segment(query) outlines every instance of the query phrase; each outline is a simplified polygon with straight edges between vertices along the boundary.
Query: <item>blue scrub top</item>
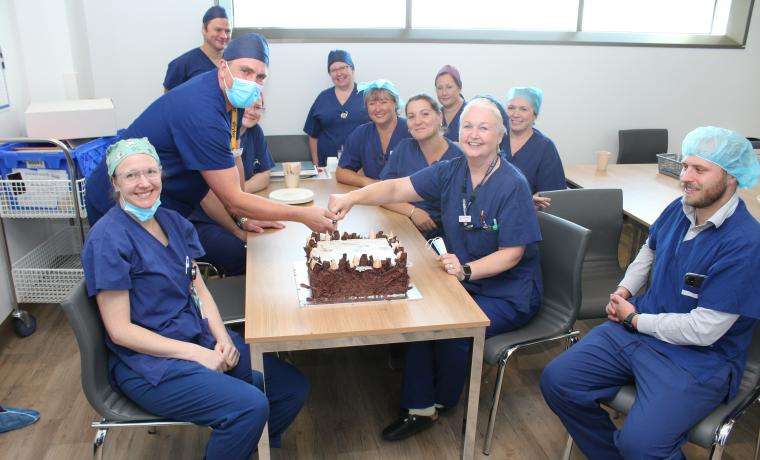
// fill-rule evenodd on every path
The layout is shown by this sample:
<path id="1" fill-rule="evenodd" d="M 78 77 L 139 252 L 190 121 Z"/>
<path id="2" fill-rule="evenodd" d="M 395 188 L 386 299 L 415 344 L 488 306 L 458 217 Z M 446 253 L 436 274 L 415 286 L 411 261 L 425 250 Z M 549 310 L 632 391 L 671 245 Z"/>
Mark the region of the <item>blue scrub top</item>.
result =
<path id="1" fill-rule="evenodd" d="M 226 101 L 214 72 L 207 72 L 164 94 L 155 101 L 119 136 L 124 139 L 147 137 L 159 154 L 163 171 L 162 205 L 187 217 L 208 192 L 209 188 L 199 171 L 227 169 L 236 166 L 230 147 L 230 119 L 232 112 L 227 109 Z M 88 205 L 103 214 L 115 204 L 104 158 L 88 178 L 86 185 Z M 242 117 L 243 110 L 238 110 L 238 118 Z"/>
<path id="2" fill-rule="evenodd" d="M 650 346 L 673 361 L 703 383 L 719 373 L 730 373 L 729 399 L 736 394 L 746 362 L 747 352 L 760 311 L 758 303 L 760 288 L 757 278 L 760 269 L 760 225 L 747 210 L 744 202 L 740 201 L 734 213 L 717 228 L 713 226 L 702 231 L 689 241 L 682 241 L 690 225 L 679 198 L 670 204 L 650 228 L 648 245 L 656 254 L 651 276 L 651 286 L 644 294 L 630 299 L 640 313 L 687 313 L 698 306 L 741 316 L 727 332 L 711 346 L 685 346 L 670 344 L 648 335 L 642 337 Z M 683 279 L 687 273 L 706 275 L 700 288 L 690 287 Z"/>
<path id="3" fill-rule="evenodd" d="M 467 101 L 462 96 L 463 104 L 459 110 L 451 121 L 448 125 L 444 124 L 446 123 L 445 116 L 443 121 L 444 125 L 443 128 L 445 129 L 444 136 L 450 140 L 458 143 L 459 137 L 459 132 L 460 118 L 463 111 L 467 103 Z"/>
<path id="4" fill-rule="evenodd" d="M 505 155 L 509 161 L 521 170 L 527 179 L 533 194 L 544 191 L 567 189 L 563 166 L 556 147 L 552 141 L 538 130 L 534 128 L 533 133 L 526 143 L 513 156 L 510 149 L 506 151 Z"/>
<path id="5" fill-rule="evenodd" d="M 191 50 L 181 55 L 170 62 L 168 66 L 163 85 L 166 90 L 170 90 L 189 80 L 195 76 L 210 70 L 217 70 L 216 66 L 203 51 L 199 47 Z"/>
<path id="6" fill-rule="evenodd" d="M 252 128 L 246 129 L 240 139 L 240 145 L 243 149 L 243 153 L 241 157 L 244 168 L 244 174 L 245 180 L 249 180 L 254 174 L 270 170 L 274 167 L 274 162 L 262 129 L 258 124 Z M 189 220 L 194 223 L 217 223 L 207 215 L 199 205 L 190 216 Z"/>
<path id="7" fill-rule="evenodd" d="M 380 175 L 380 179 L 385 180 L 409 176 L 429 166 L 425 157 L 417 141 L 412 138 L 401 140 L 393 151 L 392 151 L 386 164 Z M 427 212 L 440 228 L 441 224 L 441 218 L 440 203 L 438 199 L 433 201 L 419 201 L 411 204 Z M 447 139 L 448 148 L 441 157 L 439 161 L 447 161 L 462 156 L 463 154 L 459 147 Z"/>
<path id="8" fill-rule="evenodd" d="M 159 207 L 155 217 L 168 238 L 168 246 L 163 245 L 120 207 L 115 205 L 89 232 L 83 249 L 82 260 L 88 295 L 94 296 L 103 291 L 129 291 L 130 311 L 131 322 L 165 337 L 198 344 L 212 349 L 216 341 L 210 331 L 207 321 L 202 318 L 190 295 L 191 276 L 190 263 L 204 253 L 193 226 L 176 212 Z M 110 351 L 109 362 L 111 371 L 120 361 L 154 385 L 160 383 L 172 359 L 148 355 L 114 344 L 106 333 L 106 344 Z"/>
<path id="9" fill-rule="evenodd" d="M 488 278 L 463 283 L 464 287 L 471 293 L 505 300 L 515 310 L 532 315 L 539 308 L 542 292 L 542 286 L 538 244 L 541 239 L 540 230 L 528 185 L 524 177 L 514 166 L 503 160 L 486 182 L 479 186 L 476 196 L 469 206 L 467 213 L 478 230 L 466 230 L 458 218 L 463 212 L 463 199 L 468 201 L 472 192 L 472 185 L 468 166 L 464 155 L 449 161 L 439 162 L 410 176 L 415 191 L 426 200 L 440 200 L 445 243 L 448 250 L 456 255 L 461 263 L 465 264 L 493 253 L 501 247 L 525 246 L 525 252 L 519 263 L 511 269 Z M 494 219 L 499 227 L 495 230 L 482 230 L 482 224 L 493 225 Z"/>
<path id="10" fill-rule="evenodd" d="M 383 152 L 378 131 L 374 123 L 369 122 L 359 126 L 350 134 L 346 140 L 343 153 L 339 161 L 340 167 L 356 171 L 362 169 L 365 176 L 374 179 L 380 179 L 380 175 L 391 153 L 401 140 L 411 138 L 407 124 L 406 119 L 399 117 L 389 143 L 387 152 Z"/>
<path id="11" fill-rule="evenodd" d="M 328 156 L 336 156 L 340 148 L 344 145 L 349 134 L 359 126 L 370 121 L 364 101 L 362 92 L 358 92 L 355 84 L 353 91 L 346 102 L 341 105 L 335 93 L 335 87 L 328 88 L 319 94 L 312 105 L 307 117 L 303 130 L 309 136 L 317 139 L 317 148 L 320 167 L 325 165 Z"/>

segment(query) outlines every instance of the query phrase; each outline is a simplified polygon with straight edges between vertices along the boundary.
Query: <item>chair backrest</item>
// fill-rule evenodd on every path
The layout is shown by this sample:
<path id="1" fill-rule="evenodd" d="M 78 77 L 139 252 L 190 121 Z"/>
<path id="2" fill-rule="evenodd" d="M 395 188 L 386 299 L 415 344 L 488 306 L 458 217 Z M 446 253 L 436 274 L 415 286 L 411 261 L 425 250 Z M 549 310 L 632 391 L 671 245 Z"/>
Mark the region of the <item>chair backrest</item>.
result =
<path id="1" fill-rule="evenodd" d="M 308 144 L 308 136 L 301 134 L 296 135 L 272 135 L 266 136 L 266 140 L 273 158 L 274 162 L 299 161 L 310 161 L 311 159 Z"/>
<path id="2" fill-rule="evenodd" d="M 112 421 L 131 421 L 137 419 L 155 419 L 156 417 L 142 411 L 128 399 L 112 389 L 109 380 L 108 351 L 104 341 L 105 331 L 95 299 L 88 297 L 85 282 L 81 281 L 79 285 L 71 291 L 67 299 L 62 302 L 61 306 L 64 311 L 73 330 L 80 350 L 81 366 L 81 377 L 83 390 L 93 409 L 106 419 Z"/>
<path id="3" fill-rule="evenodd" d="M 617 259 L 619 242 L 623 223 L 623 195 L 621 189 L 567 189 L 540 193 L 543 196 L 551 198 L 551 205 L 544 212 L 563 218 L 590 230 L 592 234 L 585 260 Z"/>
<path id="4" fill-rule="evenodd" d="M 569 330 L 575 322 L 581 305 L 581 283 L 583 262 L 591 233 L 588 229 L 559 217 L 542 212 L 537 212 L 543 240 L 539 244 L 544 292 L 542 306 L 536 317 L 550 317 L 552 322 L 561 324 L 563 330 Z"/>
<path id="5" fill-rule="evenodd" d="M 657 163 L 656 155 L 660 153 L 665 153 L 668 149 L 668 133 L 667 129 L 630 129 L 630 130 L 619 130 L 619 152 L 617 160 L 617 164 Z"/>

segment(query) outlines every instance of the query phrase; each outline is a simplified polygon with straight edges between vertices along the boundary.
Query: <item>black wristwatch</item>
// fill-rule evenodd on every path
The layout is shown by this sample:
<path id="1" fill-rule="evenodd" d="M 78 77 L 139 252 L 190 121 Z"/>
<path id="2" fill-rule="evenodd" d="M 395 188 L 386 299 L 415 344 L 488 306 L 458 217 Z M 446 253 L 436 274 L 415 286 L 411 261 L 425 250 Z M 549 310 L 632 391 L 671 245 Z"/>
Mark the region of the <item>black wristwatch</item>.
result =
<path id="1" fill-rule="evenodd" d="M 626 317 L 623 321 L 622 323 L 625 328 L 629 331 L 632 332 L 636 332 L 636 329 L 633 324 L 633 320 L 638 314 L 638 312 L 634 311 L 627 315 Z"/>
<path id="2" fill-rule="evenodd" d="M 472 272 L 471 268 L 469 264 L 466 264 L 462 265 L 462 271 L 464 275 L 463 281 L 469 281 L 472 274 Z"/>

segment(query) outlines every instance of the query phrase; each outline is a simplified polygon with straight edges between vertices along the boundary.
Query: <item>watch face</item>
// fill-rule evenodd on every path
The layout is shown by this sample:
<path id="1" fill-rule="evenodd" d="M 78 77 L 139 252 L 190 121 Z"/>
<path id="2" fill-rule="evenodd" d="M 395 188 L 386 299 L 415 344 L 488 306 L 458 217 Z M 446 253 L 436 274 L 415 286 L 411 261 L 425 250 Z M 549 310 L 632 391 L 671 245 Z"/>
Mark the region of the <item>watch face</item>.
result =
<path id="1" fill-rule="evenodd" d="M 471 268 L 469 265 L 466 265 L 462 266 L 463 273 L 468 276 L 472 275 L 471 274 Z"/>

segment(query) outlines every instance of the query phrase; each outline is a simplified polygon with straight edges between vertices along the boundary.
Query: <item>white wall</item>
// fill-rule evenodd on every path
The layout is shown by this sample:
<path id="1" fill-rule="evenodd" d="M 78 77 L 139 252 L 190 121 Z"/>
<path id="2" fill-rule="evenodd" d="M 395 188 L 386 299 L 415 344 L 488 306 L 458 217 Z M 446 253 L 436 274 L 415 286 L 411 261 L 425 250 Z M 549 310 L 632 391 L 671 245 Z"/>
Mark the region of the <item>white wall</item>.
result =
<path id="1" fill-rule="evenodd" d="M 329 85 L 325 62 L 328 50 L 338 47 L 349 49 L 357 65 L 359 80 L 387 77 L 395 82 L 405 98 L 420 91 L 433 92 L 433 78 L 438 68 L 447 62 L 460 67 L 466 96 L 487 92 L 502 98 L 511 85 L 537 85 L 545 90 L 545 102 L 537 126 L 555 140 L 566 163 L 590 162 L 593 150 L 606 149 L 616 153 L 618 129 L 661 127 L 670 129 L 670 151 L 680 150 L 680 141 L 689 130 L 704 124 L 715 124 L 738 130 L 748 136 L 760 136 L 760 28 L 760 8 L 755 8 L 748 44 L 745 50 L 539 45 L 513 45 L 334 43 L 271 43 L 271 77 L 266 86 L 268 111 L 263 126 L 268 134 L 300 133 L 309 107 L 317 93 Z M 198 22 L 207 2 L 195 0 L 178 9 L 179 1 L 153 2 L 138 0 L 127 2 L 84 1 L 90 40 L 96 97 L 114 97 L 119 126 L 125 126 L 160 93 L 167 61 L 199 43 Z M 127 10 L 140 10 L 144 7 L 154 12 L 154 16 L 127 15 Z"/>

